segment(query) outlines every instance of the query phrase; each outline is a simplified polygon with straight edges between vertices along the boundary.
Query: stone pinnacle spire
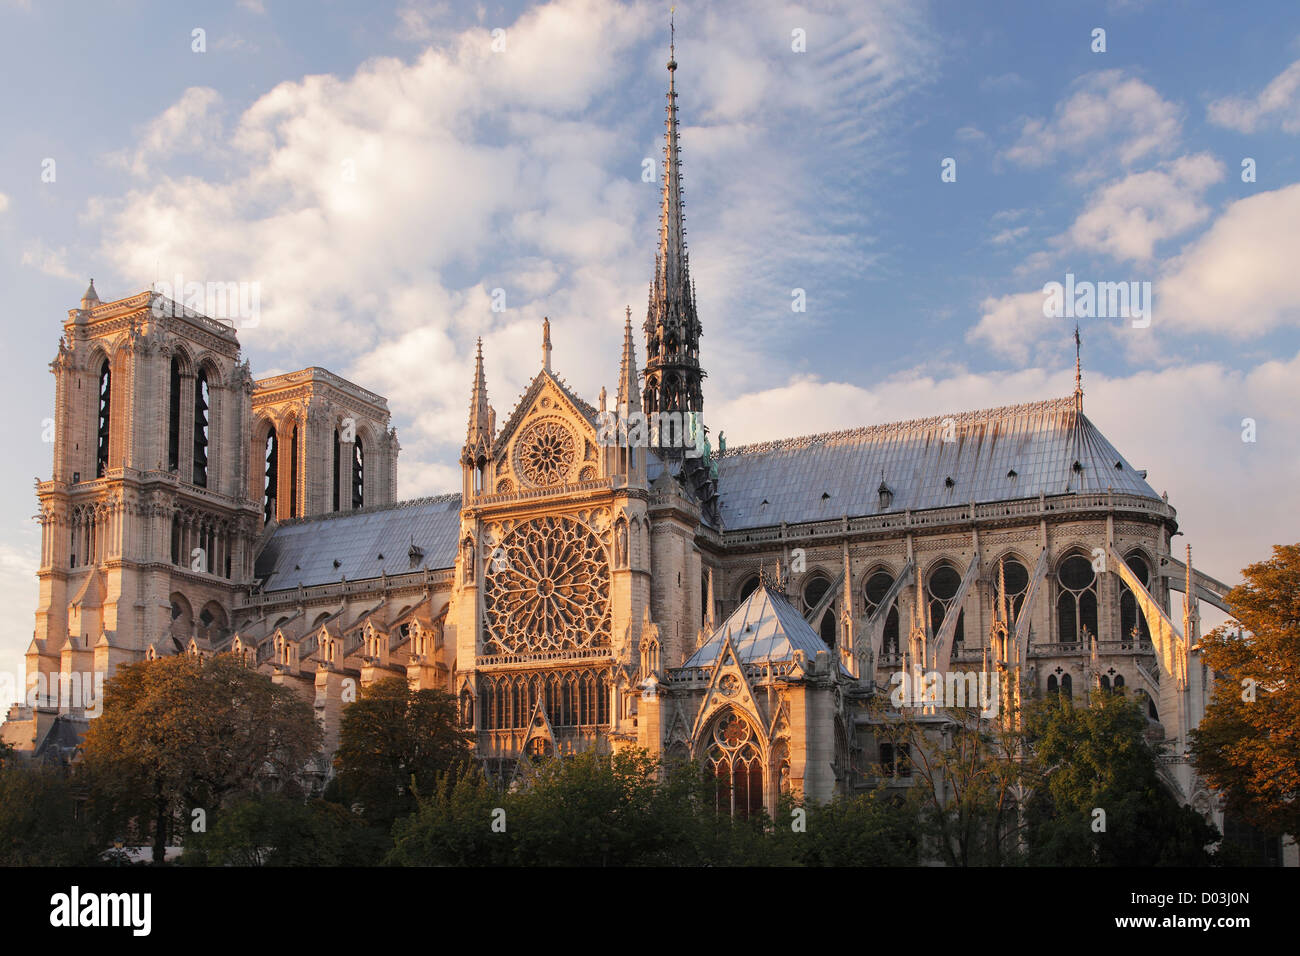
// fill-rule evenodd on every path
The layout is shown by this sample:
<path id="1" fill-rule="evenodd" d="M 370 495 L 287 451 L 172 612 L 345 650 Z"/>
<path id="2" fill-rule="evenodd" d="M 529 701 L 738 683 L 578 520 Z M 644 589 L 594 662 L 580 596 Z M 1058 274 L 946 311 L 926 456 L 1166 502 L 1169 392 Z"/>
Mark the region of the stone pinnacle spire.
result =
<path id="1" fill-rule="evenodd" d="M 675 81 L 675 25 L 668 63 L 669 79 L 659 237 L 644 329 L 647 350 L 644 410 L 648 413 L 668 412 L 697 413 L 702 411 L 702 381 L 704 374 L 699 365 L 699 342 L 701 330 L 690 272 L 685 238 L 681 164 Z"/>
<path id="2" fill-rule="evenodd" d="M 492 436 L 491 412 L 488 402 L 484 371 L 481 338 L 477 341 L 475 369 L 470 403 L 466 442 L 462 459 L 465 464 L 475 466 L 487 460 L 490 455 Z"/>
<path id="3" fill-rule="evenodd" d="M 639 389 L 631 317 L 630 305 L 626 310 L 624 342 L 620 367 L 617 401 L 617 410 L 620 416 L 624 416 L 633 411 L 642 411 Z"/>

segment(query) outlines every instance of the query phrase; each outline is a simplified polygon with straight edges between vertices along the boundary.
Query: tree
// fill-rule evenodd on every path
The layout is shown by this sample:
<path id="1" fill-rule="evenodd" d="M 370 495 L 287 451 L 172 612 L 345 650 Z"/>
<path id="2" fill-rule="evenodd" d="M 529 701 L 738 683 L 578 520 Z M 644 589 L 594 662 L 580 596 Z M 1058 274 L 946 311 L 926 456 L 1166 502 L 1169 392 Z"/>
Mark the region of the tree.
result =
<path id="1" fill-rule="evenodd" d="M 989 726 L 974 708 L 941 708 L 933 715 L 916 714 L 909 708 L 896 708 L 881 698 L 874 706 L 877 719 L 877 740 L 888 744 L 897 762 L 895 772 L 910 774 L 913 782 L 899 812 L 912 813 L 920 828 L 917 836 L 926 853 L 936 855 L 949 866 L 1002 866 L 1018 856 L 1021 824 L 1017 796 L 1023 792 L 1023 738 L 1019 733 Z"/>
<path id="2" fill-rule="evenodd" d="M 1274 546 L 1272 558 L 1243 569 L 1244 582 L 1225 596 L 1234 617 L 1202 640 L 1203 660 L 1215 673 L 1215 693 L 1197 730 L 1191 733 L 1197 770 L 1225 797 L 1226 809 L 1268 834 L 1300 833 L 1300 544 Z"/>
<path id="3" fill-rule="evenodd" d="M 1090 706 L 1075 707 L 1070 700 L 1052 697 L 1026 710 L 1026 731 L 1030 754 L 1028 766 L 1033 795 L 1027 806 L 1029 863 L 1062 866 L 1101 865 L 1108 866 L 1207 865 L 1211 860 L 1207 847 L 1219 839 L 1218 832 L 1193 809 L 1180 804 L 1158 774 L 1158 756 L 1145 738 L 1146 719 L 1140 705 L 1121 694 L 1094 693 Z"/>
<path id="4" fill-rule="evenodd" d="M 418 793 L 432 793 L 440 776 L 463 764 L 470 756 L 466 734 L 457 728 L 456 698 L 440 690 L 412 690 L 404 678 L 394 677 L 376 681 L 363 689 L 360 698 L 345 709 L 340 724 L 340 744 L 335 760 L 340 798 L 348 805 L 359 803 L 366 819 L 388 831 L 396 819 L 416 811 Z"/>
<path id="5" fill-rule="evenodd" d="M 271 783 L 295 792 L 304 768 L 320 746 L 321 732 L 310 706 L 291 691 L 246 667 L 232 655 L 220 655 L 201 661 L 184 654 L 174 657 L 124 666 L 105 684 L 103 714 L 91 723 L 83 744 L 84 766 L 95 814 L 109 827 L 120 829 L 134 821 L 138 830 L 147 832 L 151 820 L 154 862 L 162 862 L 171 822 L 182 815 L 187 821 L 196 809 L 215 816 L 227 800 Z"/>
<path id="6" fill-rule="evenodd" d="M 279 866 L 344 866 L 373 865 L 382 859 L 388 844 L 387 834 L 369 827 L 357 816 L 339 805 L 318 799 L 303 800 L 278 793 L 243 796 L 222 811 L 212 829 L 187 840 L 182 862 L 188 865 Z"/>
<path id="7" fill-rule="evenodd" d="M 800 862 L 810 866 L 915 866 L 918 862 L 919 831 L 915 805 L 904 799 L 896 799 L 882 790 L 874 790 L 850 797 L 839 797 L 824 805 L 808 808 L 806 838 L 796 844 Z"/>
<path id="8" fill-rule="evenodd" d="M 79 816 L 75 791 L 65 772 L 36 762 L 26 763 L 15 759 L 0 766 L 0 866 L 47 866 L 88 865 L 96 860 L 95 844 L 88 828 Z"/>

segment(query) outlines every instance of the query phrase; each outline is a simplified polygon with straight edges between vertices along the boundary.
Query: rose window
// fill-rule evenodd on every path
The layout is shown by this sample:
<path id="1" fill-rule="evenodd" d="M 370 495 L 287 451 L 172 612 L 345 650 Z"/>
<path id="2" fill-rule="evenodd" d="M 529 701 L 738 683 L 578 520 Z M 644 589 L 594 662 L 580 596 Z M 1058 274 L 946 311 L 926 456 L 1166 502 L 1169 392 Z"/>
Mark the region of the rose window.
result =
<path id="1" fill-rule="evenodd" d="M 541 421 L 530 427 L 520 438 L 516 454 L 519 471 L 535 486 L 550 486 L 560 484 L 564 482 L 574 462 L 576 453 L 573 435 L 562 423 L 555 421 Z"/>
<path id="2" fill-rule="evenodd" d="M 488 563 L 485 590 L 485 618 L 489 643 L 488 653 L 511 653 L 588 647 L 609 644 L 611 629 L 609 605 L 610 572 L 605 547 L 592 529 L 567 517 L 549 515 L 524 524 L 506 535 L 496 553 L 500 559 Z"/>

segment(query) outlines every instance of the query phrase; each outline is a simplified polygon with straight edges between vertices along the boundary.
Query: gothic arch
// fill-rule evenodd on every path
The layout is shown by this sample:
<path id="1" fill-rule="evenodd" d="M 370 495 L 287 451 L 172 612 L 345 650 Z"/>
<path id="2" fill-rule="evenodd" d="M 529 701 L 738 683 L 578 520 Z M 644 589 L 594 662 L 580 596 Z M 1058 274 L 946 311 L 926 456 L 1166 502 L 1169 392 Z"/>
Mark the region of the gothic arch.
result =
<path id="1" fill-rule="evenodd" d="M 766 782 L 770 777 L 771 753 L 758 722 L 736 707 L 728 706 L 719 710 L 705 726 L 695 746 L 695 752 L 700 755 L 702 765 L 714 782 L 715 810 L 732 816 L 747 817 L 763 809 L 765 805 Z"/>
<path id="2" fill-rule="evenodd" d="M 170 608 L 170 635 L 177 640 L 188 640 L 194 629 L 194 616 L 192 606 L 187 598 L 179 592 L 174 592 L 169 596 Z"/>
<path id="3" fill-rule="evenodd" d="M 1052 568 L 1052 593 L 1055 639 L 1057 643 L 1084 643 L 1098 635 L 1099 619 L 1100 576 L 1093 570 L 1091 552 L 1085 545 L 1072 545 L 1063 550 Z"/>

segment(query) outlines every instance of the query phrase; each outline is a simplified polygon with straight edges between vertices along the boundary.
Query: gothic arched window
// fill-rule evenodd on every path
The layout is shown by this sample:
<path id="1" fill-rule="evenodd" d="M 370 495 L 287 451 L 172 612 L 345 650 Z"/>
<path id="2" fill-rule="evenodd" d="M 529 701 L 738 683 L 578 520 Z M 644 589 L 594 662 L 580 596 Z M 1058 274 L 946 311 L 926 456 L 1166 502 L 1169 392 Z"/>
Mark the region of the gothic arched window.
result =
<path id="1" fill-rule="evenodd" d="M 1058 643 L 1086 642 L 1097 633 L 1097 608 L 1096 577 L 1089 559 L 1080 554 L 1073 554 L 1062 563 L 1058 571 L 1059 596 L 1057 601 Z"/>
<path id="2" fill-rule="evenodd" d="M 298 495 L 299 475 L 299 430 L 296 423 L 292 429 L 291 438 L 290 501 L 289 518 L 298 517 L 299 505 Z"/>
<path id="3" fill-rule="evenodd" d="M 707 752 L 706 767 L 713 778 L 715 789 L 715 806 L 718 812 L 738 817 L 747 817 L 763 808 L 763 771 L 761 755 L 752 729 L 746 720 L 733 711 L 728 710 L 714 725 Z"/>
<path id="4" fill-rule="evenodd" d="M 181 397 L 181 365 L 179 357 L 173 356 L 170 367 L 168 429 L 168 470 L 175 471 L 179 470 Z"/>
<path id="5" fill-rule="evenodd" d="M 961 582 L 961 577 L 953 566 L 943 563 L 931 573 L 927 587 L 928 603 L 932 632 L 937 635 L 952 610 Z M 958 607 L 958 616 L 953 635 L 953 646 L 955 647 L 964 641 L 964 612 Z"/>
<path id="6" fill-rule="evenodd" d="M 1149 627 L 1145 615 L 1141 612 L 1134 594 L 1128 586 L 1124 585 L 1121 592 L 1120 607 L 1121 626 L 1120 641 L 1131 641 L 1150 642 L 1151 638 Z M 1132 552 L 1125 559 L 1126 564 L 1145 588 L 1150 588 L 1150 572 L 1146 562 L 1139 552 Z"/>
<path id="7" fill-rule="evenodd" d="M 109 361 L 106 357 L 101 364 L 98 387 L 97 442 L 96 465 L 96 478 L 103 477 L 107 470 L 109 458 L 111 403 L 111 373 Z"/>
<path id="8" fill-rule="evenodd" d="M 276 428 L 272 426 L 269 431 L 264 449 L 265 471 L 265 479 L 263 499 L 264 520 L 268 523 L 276 519 L 276 506 L 278 471 L 278 445 Z"/>
<path id="9" fill-rule="evenodd" d="M 1061 676 L 1060 683 L 1060 692 L 1063 697 L 1067 699 L 1072 698 L 1072 678 L 1070 674 L 1066 673 Z"/>
<path id="10" fill-rule="evenodd" d="M 818 574 L 811 579 L 804 589 L 804 608 L 805 616 L 819 604 L 825 596 L 831 585 L 830 579 Z M 837 632 L 837 619 L 833 609 L 834 601 L 832 600 L 819 621 L 810 621 L 817 629 L 824 643 L 831 648 L 835 647 Z"/>
<path id="11" fill-rule="evenodd" d="M 1007 556 L 1001 563 L 1002 580 L 1009 606 L 1009 624 L 1013 625 L 1019 617 L 1027 595 L 1029 580 L 1029 573 L 1025 565 L 1016 558 Z M 997 586 L 995 581 L 995 595 Z"/>
<path id="12" fill-rule="evenodd" d="M 201 368 L 195 378 L 194 393 L 193 473 L 193 484 L 206 488 L 208 473 L 209 423 L 209 410 L 210 394 L 206 369 Z"/>
<path id="13" fill-rule="evenodd" d="M 751 575 L 742 585 L 739 594 L 740 601 L 743 601 L 759 587 L 759 577 L 756 575 Z"/>
<path id="14" fill-rule="evenodd" d="M 364 507 L 365 468 L 364 449 L 359 433 L 355 439 L 353 447 L 352 474 L 351 486 L 352 490 L 352 506 L 354 510 Z"/>
<path id="15" fill-rule="evenodd" d="M 880 570 L 869 576 L 864 587 L 866 610 L 868 617 L 877 613 L 889 590 L 894 585 L 894 578 L 888 571 Z M 899 617 L 896 602 L 887 609 L 884 625 L 881 654 L 888 658 L 899 654 Z"/>

